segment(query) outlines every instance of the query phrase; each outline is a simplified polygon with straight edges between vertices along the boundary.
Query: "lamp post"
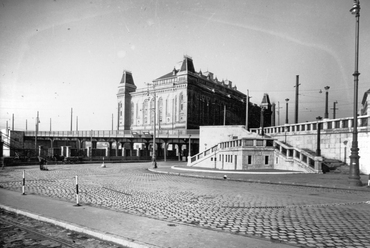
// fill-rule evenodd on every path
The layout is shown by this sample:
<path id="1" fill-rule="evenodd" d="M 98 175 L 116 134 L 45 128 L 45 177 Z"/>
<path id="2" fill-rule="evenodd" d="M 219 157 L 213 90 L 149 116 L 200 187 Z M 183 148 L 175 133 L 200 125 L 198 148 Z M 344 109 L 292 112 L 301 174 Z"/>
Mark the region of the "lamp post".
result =
<path id="1" fill-rule="evenodd" d="M 358 85 L 359 77 L 360 73 L 358 72 L 359 56 L 359 29 L 360 7 L 360 0 L 354 0 L 353 6 L 350 10 L 351 13 L 355 15 L 356 20 L 355 33 L 355 70 L 353 74 L 354 78 L 354 93 L 353 124 L 353 134 L 351 151 L 350 160 L 350 168 L 349 183 L 354 186 L 361 186 L 362 184 L 360 179 L 359 166 L 359 158 L 358 138 L 357 123 L 358 101 Z"/>
<path id="2" fill-rule="evenodd" d="M 326 94 L 325 109 L 325 113 L 324 118 L 329 118 L 328 107 L 328 93 L 329 95 L 328 91 L 330 88 L 329 86 L 325 86 L 324 89 L 326 90 Z"/>
<path id="3" fill-rule="evenodd" d="M 321 127 L 320 123 L 321 125 L 320 121 L 323 119 L 321 118 L 323 117 L 319 116 L 316 118 L 317 122 L 317 143 L 316 156 L 321 156 L 320 140 Z"/>
<path id="4" fill-rule="evenodd" d="M 154 83 L 152 84 L 153 88 L 153 122 L 153 143 L 152 160 L 152 164 L 154 169 L 158 168 L 157 167 L 157 164 L 155 151 L 156 137 L 156 98 L 155 85 Z"/>
<path id="5" fill-rule="evenodd" d="M 288 124 L 289 120 L 288 119 L 288 103 L 289 99 L 287 99 L 289 98 L 285 99 L 286 103 L 286 119 L 285 123 Z"/>

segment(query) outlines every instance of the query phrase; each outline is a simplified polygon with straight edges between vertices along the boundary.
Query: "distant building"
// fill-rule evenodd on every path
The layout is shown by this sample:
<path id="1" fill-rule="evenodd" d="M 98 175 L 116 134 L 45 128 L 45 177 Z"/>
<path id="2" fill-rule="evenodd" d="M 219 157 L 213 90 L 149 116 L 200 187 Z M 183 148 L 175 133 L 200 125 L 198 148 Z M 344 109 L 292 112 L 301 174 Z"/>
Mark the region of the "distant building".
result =
<path id="1" fill-rule="evenodd" d="M 156 116 L 156 126 L 159 131 L 165 131 L 187 129 L 199 129 L 200 126 L 211 125 L 246 125 L 246 95 L 236 89 L 230 80 L 218 80 L 212 72 L 196 72 L 194 66 L 192 58 L 185 55 L 180 66 L 174 68 L 168 73 L 154 80 L 147 88 L 137 89 L 134 83 L 132 72 L 124 71 L 118 90 L 117 98 L 118 102 L 118 125 L 120 130 L 143 131 L 153 129 L 154 108 Z M 249 128 L 260 127 L 261 107 L 249 102 Z M 271 105 L 266 93 L 264 97 L 263 107 L 268 110 L 265 111 L 264 126 L 270 126 L 271 122 Z M 154 104 L 154 94 L 157 98 Z"/>

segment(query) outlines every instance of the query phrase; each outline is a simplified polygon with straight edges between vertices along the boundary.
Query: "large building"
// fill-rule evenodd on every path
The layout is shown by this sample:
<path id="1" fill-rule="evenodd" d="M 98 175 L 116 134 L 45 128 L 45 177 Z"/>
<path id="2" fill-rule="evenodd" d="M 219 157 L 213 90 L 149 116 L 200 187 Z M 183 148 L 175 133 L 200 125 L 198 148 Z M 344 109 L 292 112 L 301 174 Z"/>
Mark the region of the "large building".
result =
<path id="1" fill-rule="evenodd" d="M 199 129 L 200 126 L 221 125 L 246 125 L 247 96 L 238 90 L 236 86 L 229 80 L 219 80 L 210 72 L 196 72 L 192 58 L 188 56 L 184 56 L 182 63 L 177 68 L 176 66 L 168 73 L 154 80 L 147 88 L 137 89 L 131 72 L 124 71 L 118 90 L 117 98 L 118 102 L 118 125 L 120 130 L 143 131 L 148 131 L 153 130 L 153 123 L 156 122 L 156 129 L 160 132 L 168 132 L 189 129 Z M 248 109 L 248 128 L 260 127 L 261 113 L 261 107 L 255 104 L 249 102 Z M 270 126 L 271 122 L 271 105 L 268 99 L 268 103 L 264 102 L 263 106 L 264 110 L 264 126 Z M 152 118 L 156 116 L 155 120 Z"/>

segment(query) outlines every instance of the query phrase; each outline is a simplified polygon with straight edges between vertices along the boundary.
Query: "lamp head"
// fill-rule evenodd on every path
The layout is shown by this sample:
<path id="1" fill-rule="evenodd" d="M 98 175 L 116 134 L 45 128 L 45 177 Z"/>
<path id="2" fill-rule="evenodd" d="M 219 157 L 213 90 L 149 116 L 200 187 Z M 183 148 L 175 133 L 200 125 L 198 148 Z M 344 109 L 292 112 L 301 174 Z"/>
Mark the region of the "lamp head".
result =
<path id="1" fill-rule="evenodd" d="M 351 13 L 354 14 L 358 14 L 360 11 L 360 1 L 358 0 L 354 0 L 353 6 L 350 10 Z"/>

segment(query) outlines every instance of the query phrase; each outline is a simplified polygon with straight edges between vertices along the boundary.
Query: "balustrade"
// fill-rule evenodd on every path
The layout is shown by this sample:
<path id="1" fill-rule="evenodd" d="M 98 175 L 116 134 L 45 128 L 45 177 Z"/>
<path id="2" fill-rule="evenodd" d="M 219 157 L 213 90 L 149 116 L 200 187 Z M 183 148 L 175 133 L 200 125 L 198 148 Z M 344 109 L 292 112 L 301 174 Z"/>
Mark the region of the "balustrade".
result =
<path id="1" fill-rule="evenodd" d="M 266 134 L 285 133 L 296 132 L 313 131 L 317 130 L 317 121 L 312 121 L 314 122 L 309 122 L 297 124 L 285 124 L 280 126 L 268 127 L 264 127 L 264 133 Z M 333 131 L 336 129 L 353 129 L 353 118 L 349 117 L 350 118 L 330 119 L 325 119 L 321 122 L 324 124 L 322 130 L 329 130 Z M 358 116 L 358 129 L 360 130 L 364 128 L 370 128 L 370 115 L 366 115 L 364 116 Z M 250 128 L 250 131 L 256 133 L 260 134 L 262 129 L 258 128 Z"/>

